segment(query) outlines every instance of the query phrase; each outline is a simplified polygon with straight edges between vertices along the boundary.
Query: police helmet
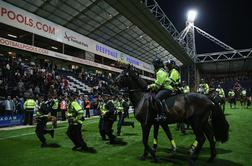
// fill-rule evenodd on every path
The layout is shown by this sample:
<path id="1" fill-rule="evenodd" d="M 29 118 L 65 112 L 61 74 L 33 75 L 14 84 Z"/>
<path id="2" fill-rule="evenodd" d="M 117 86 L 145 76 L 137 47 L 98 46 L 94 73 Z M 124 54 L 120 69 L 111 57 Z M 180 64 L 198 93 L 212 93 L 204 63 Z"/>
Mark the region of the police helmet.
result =
<path id="1" fill-rule="evenodd" d="M 164 67 L 163 61 L 159 58 L 155 58 L 152 62 L 153 66 L 154 66 L 155 70 L 157 70 L 163 67 Z"/>
<path id="2" fill-rule="evenodd" d="M 176 66 L 176 62 L 173 60 L 167 60 L 166 62 L 165 60 L 165 65 L 168 66 L 169 65 Z"/>

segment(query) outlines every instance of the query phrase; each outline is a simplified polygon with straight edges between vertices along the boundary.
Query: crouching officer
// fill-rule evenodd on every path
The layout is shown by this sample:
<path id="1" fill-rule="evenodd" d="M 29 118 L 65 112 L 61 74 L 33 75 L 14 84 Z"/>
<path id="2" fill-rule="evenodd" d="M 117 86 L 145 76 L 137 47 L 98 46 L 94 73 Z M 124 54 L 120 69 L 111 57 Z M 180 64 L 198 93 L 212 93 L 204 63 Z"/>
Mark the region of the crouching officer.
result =
<path id="1" fill-rule="evenodd" d="M 79 105 L 75 99 L 76 99 L 77 95 L 75 94 L 71 94 L 69 97 L 68 113 L 67 113 L 69 125 L 67 130 L 67 134 L 68 136 L 74 144 L 74 146 L 71 150 L 85 152 L 96 153 L 96 151 L 94 148 L 90 147 L 87 146 L 82 137 L 82 135 L 81 130 L 84 119 L 84 112 L 80 105 Z"/>
<path id="2" fill-rule="evenodd" d="M 116 143 L 115 140 L 116 137 L 113 134 L 113 129 L 112 129 L 114 121 L 115 121 L 115 112 L 116 110 L 112 100 L 112 97 L 110 95 L 106 94 L 104 96 L 104 102 L 103 111 L 105 112 L 103 116 L 103 123 L 101 127 L 101 131 L 109 138 L 110 144 L 112 144 Z"/>
<path id="3" fill-rule="evenodd" d="M 54 135 L 54 131 L 55 130 L 51 129 L 52 130 L 46 129 L 46 124 L 50 119 L 53 120 L 53 117 L 48 115 L 50 111 L 49 110 L 47 107 L 47 105 L 44 99 L 44 97 L 41 97 L 40 100 L 40 105 L 39 109 L 36 114 L 37 123 L 35 132 L 41 143 L 41 147 L 47 147 L 48 145 L 44 136 L 46 134 L 50 134 L 53 139 Z"/>

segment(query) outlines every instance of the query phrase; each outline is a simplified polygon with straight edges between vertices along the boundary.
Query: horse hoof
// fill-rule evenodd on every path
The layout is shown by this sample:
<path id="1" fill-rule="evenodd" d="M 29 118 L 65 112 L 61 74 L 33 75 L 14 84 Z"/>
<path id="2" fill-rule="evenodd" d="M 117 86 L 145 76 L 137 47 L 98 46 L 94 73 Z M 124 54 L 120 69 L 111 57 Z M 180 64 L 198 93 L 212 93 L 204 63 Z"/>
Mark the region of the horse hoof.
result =
<path id="1" fill-rule="evenodd" d="M 177 151 L 176 148 L 173 148 L 171 153 L 174 155 L 175 155 Z"/>
<path id="2" fill-rule="evenodd" d="M 212 158 L 210 158 L 206 161 L 209 163 L 213 163 L 214 159 Z"/>
<path id="3" fill-rule="evenodd" d="M 155 158 L 153 159 L 153 163 L 159 163 L 159 159 Z"/>
<path id="4" fill-rule="evenodd" d="M 189 151 L 188 151 L 191 156 L 194 154 L 194 149 L 189 149 Z"/>
<path id="5" fill-rule="evenodd" d="M 154 144 L 152 148 L 156 151 L 157 147 L 157 144 Z"/>
<path id="6" fill-rule="evenodd" d="M 215 158 L 210 157 L 212 158 L 210 158 L 206 161 L 209 163 L 213 163 L 214 159 Z"/>
<path id="7" fill-rule="evenodd" d="M 194 166 L 194 160 L 189 160 L 189 164 L 188 162 L 189 166 Z"/>
<path id="8" fill-rule="evenodd" d="M 142 161 L 145 161 L 146 160 L 146 156 L 141 156 L 138 158 Z"/>

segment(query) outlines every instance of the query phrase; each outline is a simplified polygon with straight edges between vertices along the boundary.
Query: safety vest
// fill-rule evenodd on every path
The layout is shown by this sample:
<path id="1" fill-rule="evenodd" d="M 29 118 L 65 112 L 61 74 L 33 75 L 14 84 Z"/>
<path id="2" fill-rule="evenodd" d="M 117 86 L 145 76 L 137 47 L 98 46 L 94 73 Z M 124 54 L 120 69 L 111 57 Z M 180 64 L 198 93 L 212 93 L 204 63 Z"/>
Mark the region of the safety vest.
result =
<path id="1" fill-rule="evenodd" d="M 43 103 L 40 103 L 40 107 L 38 111 L 36 113 L 36 117 L 38 118 L 47 117 L 49 112 L 46 106 L 45 102 L 41 102 Z"/>
<path id="2" fill-rule="evenodd" d="M 54 99 L 53 102 L 52 110 L 53 109 L 55 110 L 59 108 L 59 103 L 58 99 Z"/>
<path id="3" fill-rule="evenodd" d="M 169 90 L 173 90 L 173 87 L 171 85 L 172 81 L 168 75 L 168 73 L 162 68 L 160 68 L 156 74 L 156 79 L 154 83 L 154 84 L 149 85 L 152 87 L 150 88 L 153 88 L 155 90 L 159 90 L 160 88 Z"/>
<path id="4" fill-rule="evenodd" d="M 181 79 L 180 74 L 175 68 L 171 70 L 169 74 L 169 78 L 172 80 L 174 85 L 177 86 L 181 83 Z"/>
<path id="5" fill-rule="evenodd" d="M 204 92 L 202 92 L 206 95 L 209 94 L 209 87 L 207 83 L 202 84 L 198 85 L 202 88 L 203 88 Z"/>
<path id="6" fill-rule="evenodd" d="M 233 91 L 229 91 L 228 94 L 229 97 L 234 97 L 235 96 L 235 92 Z"/>
<path id="7" fill-rule="evenodd" d="M 216 92 L 218 92 L 219 96 L 222 98 L 224 98 L 225 97 L 225 93 L 223 89 L 224 88 L 218 88 L 217 87 Z"/>
<path id="8" fill-rule="evenodd" d="M 100 102 L 99 105 L 99 109 L 101 113 L 101 116 L 104 116 L 107 111 L 106 107 L 106 103 L 102 102 Z"/>
<path id="9" fill-rule="evenodd" d="M 121 101 L 118 100 L 116 103 L 116 105 L 115 105 L 118 112 L 122 112 L 123 110 L 123 104 L 122 106 L 123 100 Z"/>
<path id="10" fill-rule="evenodd" d="M 34 109 L 36 106 L 36 102 L 32 99 L 27 99 L 24 104 L 24 109 Z"/>
<path id="11" fill-rule="evenodd" d="M 246 96 L 246 90 L 242 90 L 241 93 L 241 94 L 243 97 Z"/>
<path id="12" fill-rule="evenodd" d="M 69 104 L 68 108 L 68 112 L 67 114 L 69 118 L 73 119 L 75 125 L 79 123 L 79 124 L 83 124 L 83 120 L 82 120 L 84 112 L 80 105 L 75 101 L 73 101 Z"/>
<path id="13" fill-rule="evenodd" d="M 183 87 L 183 93 L 189 93 L 190 91 L 190 87 L 187 85 Z"/>

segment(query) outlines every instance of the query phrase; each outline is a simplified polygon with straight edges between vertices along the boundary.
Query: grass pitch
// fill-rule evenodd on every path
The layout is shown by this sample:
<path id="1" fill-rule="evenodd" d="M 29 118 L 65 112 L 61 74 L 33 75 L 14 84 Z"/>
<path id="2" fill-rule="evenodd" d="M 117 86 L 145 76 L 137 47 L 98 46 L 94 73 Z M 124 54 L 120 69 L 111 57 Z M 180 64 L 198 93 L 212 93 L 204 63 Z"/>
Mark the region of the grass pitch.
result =
<path id="1" fill-rule="evenodd" d="M 0 166 L 43 166 L 47 165 L 54 166 L 79 166 L 83 165 L 94 166 L 135 166 L 142 165 L 146 166 L 153 165 L 179 166 L 188 165 L 188 155 L 187 151 L 194 139 L 195 138 L 191 130 L 188 131 L 186 136 L 175 130 L 175 125 L 170 126 L 172 132 L 178 147 L 178 152 L 174 156 L 170 152 L 170 143 L 162 130 L 159 131 L 159 145 L 157 154 L 160 160 L 158 164 L 152 162 L 151 158 L 145 161 L 140 161 L 139 157 L 143 152 L 143 146 L 141 140 L 141 129 L 139 123 L 132 117 L 128 120 L 134 120 L 136 124 L 134 130 L 130 127 L 123 127 L 121 138 L 128 144 L 124 146 L 115 146 L 107 144 L 107 142 L 101 141 L 98 131 L 98 119 L 94 119 L 86 120 L 83 129 L 83 133 L 85 140 L 89 146 L 95 147 L 98 152 L 97 154 L 91 154 L 71 151 L 73 145 L 66 135 L 67 124 L 60 124 L 55 133 L 55 138 L 51 139 L 48 135 L 47 138 L 48 143 L 57 143 L 62 147 L 56 148 L 40 148 L 40 144 L 34 132 L 34 128 L 30 128 L 7 131 L 0 131 Z M 200 156 L 195 165 L 242 166 L 252 166 L 252 109 L 241 109 L 240 105 L 237 109 L 230 109 L 227 104 L 226 115 L 230 125 L 230 140 L 224 144 L 217 143 L 217 148 L 218 156 L 212 164 L 205 163 L 210 155 L 209 145 L 207 141 L 203 148 Z M 152 145 L 153 135 L 151 130 L 150 142 Z M 114 124 L 114 129 L 116 129 L 117 121 Z"/>

